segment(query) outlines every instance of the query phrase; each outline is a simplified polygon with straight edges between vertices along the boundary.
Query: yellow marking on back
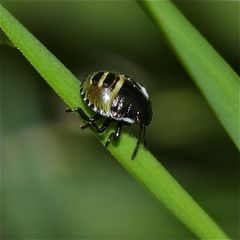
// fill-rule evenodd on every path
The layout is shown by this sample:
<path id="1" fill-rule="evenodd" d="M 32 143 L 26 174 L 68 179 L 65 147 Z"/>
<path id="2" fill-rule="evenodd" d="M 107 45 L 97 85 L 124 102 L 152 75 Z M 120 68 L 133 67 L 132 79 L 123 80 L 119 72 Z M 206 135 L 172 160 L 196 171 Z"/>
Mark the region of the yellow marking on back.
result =
<path id="1" fill-rule="evenodd" d="M 109 114 L 111 111 L 112 102 L 119 92 L 124 83 L 126 79 L 126 77 L 125 76 L 120 74 L 116 74 L 116 78 L 118 75 L 119 79 L 114 87 L 115 88 L 110 91 L 110 89 L 104 89 L 102 86 L 105 79 L 108 73 L 109 72 L 105 72 L 99 81 L 97 86 L 92 86 L 91 81 L 92 77 L 83 83 L 83 87 L 85 94 L 86 98 L 98 108 Z M 104 100 L 104 94 L 105 94 L 109 95 L 109 99 Z"/>
<path id="2" fill-rule="evenodd" d="M 116 97 L 125 81 L 125 76 L 123 75 L 119 75 L 121 74 L 118 75 L 115 77 L 119 76 L 119 79 L 115 86 L 115 88 L 111 91 L 110 96 L 110 100 L 107 102 L 106 102 L 105 106 L 106 104 L 105 108 L 106 108 L 108 112 L 110 112 L 112 104 L 113 101 L 115 97 Z"/>
<path id="3" fill-rule="evenodd" d="M 100 87 L 102 87 L 104 81 L 109 72 L 104 72 L 104 73 L 100 79 L 97 86 Z"/>
<path id="4" fill-rule="evenodd" d="M 118 75 L 119 77 L 119 79 L 111 93 L 111 97 L 113 100 L 118 93 L 125 81 L 125 76 L 123 75 Z"/>

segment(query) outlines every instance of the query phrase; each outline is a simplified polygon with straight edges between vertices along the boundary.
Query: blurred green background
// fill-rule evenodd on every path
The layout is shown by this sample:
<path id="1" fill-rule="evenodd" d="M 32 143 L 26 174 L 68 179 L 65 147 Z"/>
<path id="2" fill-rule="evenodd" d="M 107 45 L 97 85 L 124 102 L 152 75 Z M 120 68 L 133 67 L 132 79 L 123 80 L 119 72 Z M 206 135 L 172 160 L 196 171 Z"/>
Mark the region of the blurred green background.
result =
<path id="1" fill-rule="evenodd" d="M 8 239 L 141 239 L 191 239 L 195 238 L 164 206 L 160 204 L 134 180 L 100 144 L 89 130 L 82 131 L 79 127 L 81 120 L 75 115 L 65 113 L 65 105 L 31 66 L 19 51 L 9 45 L 1 34 L 1 118 L 1 239 Z M 154 114 L 153 121 L 147 133 L 151 151 L 192 196 L 232 238 L 239 239 L 239 168 L 238 151 L 201 94 L 186 73 L 161 35 L 137 3 L 133 1 L 2 1 L 3 5 L 80 79 L 92 71 L 109 69 L 125 73 L 146 86 L 151 97 Z M 239 10 L 239 1 L 174 1 L 179 8 L 235 70 L 239 72 L 239 30 L 238 26 Z"/>

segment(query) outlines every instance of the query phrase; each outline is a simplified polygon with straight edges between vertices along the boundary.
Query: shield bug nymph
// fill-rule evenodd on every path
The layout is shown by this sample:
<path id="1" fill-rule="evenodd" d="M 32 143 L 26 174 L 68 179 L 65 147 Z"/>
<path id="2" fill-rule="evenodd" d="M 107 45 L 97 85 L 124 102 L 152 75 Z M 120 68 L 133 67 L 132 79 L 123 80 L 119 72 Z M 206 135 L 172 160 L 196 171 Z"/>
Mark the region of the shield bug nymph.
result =
<path id="1" fill-rule="evenodd" d="M 140 127 L 140 129 L 137 143 L 132 155 L 132 160 L 136 156 L 142 135 L 143 135 L 145 148 L 146 147 L 145 132 L 146 126 L 148 126 L 152 119 L 152 109 L 148 94 L 145 88 L 137 82 L 130 78 L 120 73 L 104 71 L 98 71 L 100 72 L 95 72 L 87 76 L 80 86 L 80 94 L 84 101 L 96 114 L 92 117 L 88 117 L 82 109 L 77 107 L 72 109 L 67 109 L 67 112 L 71 112 L 75 111 L 79 113 L 81 117 L 87 121 L 87 124 L 81 127 L 82 129 L 93 126 L 99 134 L 105 131 L 113 121 L 117 122 L 117 126 L 115 132 L 111 133 L 105 145 L 106 147 L 111 141 L 119 139 L 121 131 L 122 125 L 130 125 L 136 122 Z M 105 122 L 99 127 L 96 125 L 96 121 L 102 117 L 106 118 Z"/>

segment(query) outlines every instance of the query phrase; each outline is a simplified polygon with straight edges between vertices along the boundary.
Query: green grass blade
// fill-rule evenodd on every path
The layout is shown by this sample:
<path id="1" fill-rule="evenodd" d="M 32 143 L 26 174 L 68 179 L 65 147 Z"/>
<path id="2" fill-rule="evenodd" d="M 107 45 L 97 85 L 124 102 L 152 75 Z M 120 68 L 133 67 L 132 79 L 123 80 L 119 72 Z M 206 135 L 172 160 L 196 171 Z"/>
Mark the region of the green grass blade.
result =
<path id="1" fill-rule="evenodd" d="M 136 143 L 136 139 L 124 131 L 118 146 L 112 145 L 107 148 L 123 166 L 140 182 L 151 192 L 182 222 L 194 233 L 200 238 L 205 239 L 227 239 L 226 235 L 190 196 L 186 192 L 155 158 L 152 154 L 141 146 L 138 154 L 134 162 L 130 158 L 133 149 Z M 0 27 L 34 67 L 48 83 L 53 89 L 70 107 L 79 106 L 86 110 L 79 97 L 79 82 L 63 64 L 57 60 L 55 56 L 50 53 L 31 33 L 0 5 L 1 17 Z M 103 136 L 96 135 L 103 144 L 106 140 L 107 135 L 103 134 Z"/>
<path id="2" fill-rule="evenodd" d="M 238 107 L 239 101 L 239 77 L 234 71 L 195 28 L 169 0 L 159 1 L 154 1 L 144 0 L 140 2 L 144 9 L 149 15 L 160 30 L 163 31 L 168 41 L 175 51 L 181 62 L 206 98 L 218 117 L 224 127 L 236 145 L 240 150 L 239 119 L 239 111 Z"/>

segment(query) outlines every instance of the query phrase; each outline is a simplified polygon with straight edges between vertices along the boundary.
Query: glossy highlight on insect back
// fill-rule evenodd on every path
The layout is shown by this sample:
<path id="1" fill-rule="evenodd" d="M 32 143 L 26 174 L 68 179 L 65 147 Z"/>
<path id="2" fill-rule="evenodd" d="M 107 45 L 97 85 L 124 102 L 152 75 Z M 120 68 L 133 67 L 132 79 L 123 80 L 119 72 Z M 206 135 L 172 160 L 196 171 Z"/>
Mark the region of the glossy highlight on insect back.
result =
<path id="1" fill-rule="evenodd" d="M 123 74 L 114 72 L 104 71 L 98 71 L 100 72 L 95 72 L 87 76 L 80 86 L 80 94 L 84 101 L 96 114 L 92 117 L 88 117 L 84 111 L 80 108 L 67 109 L 68 112 L 77 111 L 83 119 L 87 120 L 87 124 L 81 127 L 83 129 L 90 126 L 94 127 L 97 132 L 100 133 L 104 132 L 109 126 L 111 122 L 117 122 L 115 132 L 111 133 L 105 145 L 107 146 L 112 140 L 116 141 L 120 137 L 122 125 L 129 125 L 136 123 L 139 125 L 140 129 L 137 143 L 132 155 L 132 160 L 136 156 L 142 135 L 143 135 L 144 145 L 146 148 L 146 143 L 145 132 L 146 128 L 150 123 L 152 119 L 152 109 L 148 94 L 145 88 L 137 82 Z M 100 128 L 96 125 L 96 121 L 103 117 L 107 118 Z"/>

